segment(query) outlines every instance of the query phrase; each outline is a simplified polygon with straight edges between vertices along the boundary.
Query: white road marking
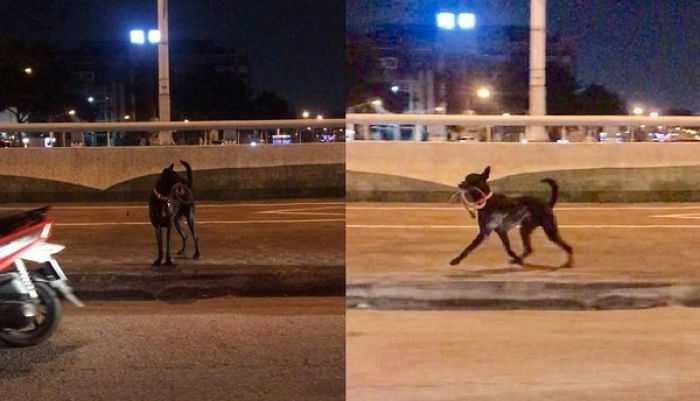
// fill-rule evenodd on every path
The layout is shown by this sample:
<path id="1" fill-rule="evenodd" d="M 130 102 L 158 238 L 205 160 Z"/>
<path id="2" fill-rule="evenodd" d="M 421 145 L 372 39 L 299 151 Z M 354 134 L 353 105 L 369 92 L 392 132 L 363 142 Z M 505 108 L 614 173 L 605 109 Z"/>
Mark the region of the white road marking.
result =
<path id="1" fill-rule="evenodd" d="M 326 206 L 330 205 L 341 206 L 345 206 L 344 202 L 296 202 L 292 203 L 239 203 L 216 204 L 196 203 L 196 209 L 242 207 L 267 207 L 290 206 L 310 206 L 319 205 Z M 116 210 L 131 209 L 148 209 L 148 204 L 144 202 L 143 204 L 101 205 L 90 205 L 78 206 L 80 205 L 51 206 L 51 210 L 108 210 L 112 209 Z M 36 204 L 34 205 L 28 205 L 8 206 L 0 207 L 0 210 L 26 210 L 35 207 L 40 207 L 45 204 Z"/>
<path id="2" fill-rule="evenodd" d="M 696 229 L 694 228 L 700 229 L 700 224 L 696 225 L 620 225 L 616 224 L 600 225 L 559 225 L 558 228 L 577 229 L 604 229 L 608 228 L 617 229 L 665 229 L 669 228 L 674 229 L 687 228 Z M 345 228 L 366 229 L 461 229 L 470 228 L 477 229 L 478 225 L 392 225 L 368 224 L 348 224 Z"/>
<path id="3" fill-rule="evenodd" d="M 688 213 L 687 214 L 683 214 L 661 215 L 655 215 L 649 217 L 658 218 L 665 218 L 686 219 L 700 219 L 700 213 Z"/>
<path id="4" fill-rule="evenodd" d="M 197 221 L 196 225 L 221 224 L 281 224 L 314 223 L 339 222 L 344 222 L 346 219 L 301 219 L 299 220 L 232 220 L 210 221 Z M 123 225 L 127 226 L 148 225 L 152 224 L 149 222 L 95 222 L 73 223 L 54 223 L 55 226 L 108 226 Z"/>
<path id="5" fill-rule="evenodd" d="M 337 206 L 323 206 L 325 207 L 305 208 L 274 210 L 257 211 L 254 213 L 261 214 L 267 214 L 290 215 L 308 215 L 331 216 L 345 216 L 345 212 L 316 212 L 322 210 L 337 210 L 340 208 Z"/>
<path id="6" fill-rule="evenodd" d="M 597 207 L 593 206 L 579 207 L 574 206 L 570 207 L 555 207 L 554 211 L 616 211 L 639 210 L 700 210 L 700 205 L 696 206 L 641 206 L 619 207 Z M 458 206 L 452 207 L 426 207 L 414 206 L 398 207 L 384 206 L 376 207 L 370 206 L 364 207 L 350 206 L 346 206 L 346 210 L 386 210 L 417 211 L 448 211 L 463 212 L 464 210 Z"/>

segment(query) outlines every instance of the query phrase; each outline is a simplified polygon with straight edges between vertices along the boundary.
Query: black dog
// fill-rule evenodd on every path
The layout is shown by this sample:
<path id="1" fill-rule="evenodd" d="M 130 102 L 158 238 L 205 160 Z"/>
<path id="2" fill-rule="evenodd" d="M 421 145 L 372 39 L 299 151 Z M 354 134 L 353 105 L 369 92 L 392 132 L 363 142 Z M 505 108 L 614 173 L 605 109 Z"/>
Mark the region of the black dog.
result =
<path id="1" fill-rule="evenodd" d="M 487 182 L 490 172 L 489 166 L 480 174 L 476 173 L 470 174 L 458 186 L 461 199 L 465 206 L 478 210 L 478 218 L 479 232 L 477 236 L 450 264 L 456 265 L 471 252 L 493 231 L 498 234 L 508 254 L 512 258 L 511 263 L 523 265 L 525 257 L 532 253 L 530 237 L 535 228 L 541 226 L 549 239 L 567 252 L 567 262 L 560 267 L 565 268 L 573 267 L 573 249 L 560 236 L 554 214 L 552 209 L 558 198 L 558 184 L 553 180 L 548 178 L 541 181 L 550 185 L 552 190 L 551 197 L 548 203 L 533 197 L 509 197 L 499 194 L 493 194 Z M 524 251 L 521 256 L 516 255 L 511 248 L 507 232 L 520 223 L 520 232 L 523 243 Z"/>
<path id="2" fill-rule="evenodd" d="M 163 257 L 162 240 L 162 230 L 166 227 L 166 252 L 165 265 L 174 266 L 170 256 L 171 238 L 171 228 L 173 224 L 182 238 L 182 249 L 177 253 L 184 256 L 187 237 L 182 228 L 180 220 L 184 217 L 186 219 L 195 244 L 195 252 L 193 259 L 198 259 L 200 255 L 198 240 L 195 228 L 195 207 L 192 192 L 192 168 L 186 161 L 181 161 L 187 172 L 187 180 L 183 179 L 174 169 L 173 164 L 163 170 L 149 198 L 149 218 L 155 230 L 158 249 L 157 259 L 153 262 L 154 266 L 160 265 Z"/>

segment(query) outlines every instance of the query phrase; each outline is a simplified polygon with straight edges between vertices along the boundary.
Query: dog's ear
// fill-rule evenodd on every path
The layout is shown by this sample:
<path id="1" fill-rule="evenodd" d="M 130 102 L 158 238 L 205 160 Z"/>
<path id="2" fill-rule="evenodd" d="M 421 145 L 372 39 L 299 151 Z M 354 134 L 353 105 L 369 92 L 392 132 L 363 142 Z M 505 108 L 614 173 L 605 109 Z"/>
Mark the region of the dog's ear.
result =
<path id="1" fill-rule="evenodd" d="M 481 175 L 484 179 L 484 180 L 488 180 L 490 173 L 490 166 L 487 166 L 484 171 L 483 171 Z"/>
<path id="2" fill-rule="evenodd" d="M 168 169 L 173 170 L 174 168 L 174 163 L 172 164 L 168 167 Z"/>

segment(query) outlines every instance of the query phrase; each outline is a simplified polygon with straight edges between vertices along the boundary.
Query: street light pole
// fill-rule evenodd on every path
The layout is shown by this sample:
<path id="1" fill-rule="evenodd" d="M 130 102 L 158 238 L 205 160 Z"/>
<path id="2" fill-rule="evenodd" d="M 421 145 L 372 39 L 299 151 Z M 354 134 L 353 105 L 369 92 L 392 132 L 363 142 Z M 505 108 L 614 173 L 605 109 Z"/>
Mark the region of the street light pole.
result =
<path id="1" fill-rule="evenodd" d="M 170 106 L 169 64 L 169 56 L 168 47 L 169 43 L 168 24 L 168 9 L 167 0 L 158 0 L 158 28 L 160 35 L 160 40 L 158 44 L 158 70 L 159 74 L 158 83 L 158 87 L 159 121 L 168 123 L 171 119 Z M 161 131 L 159 135 L 159 140 L 160 144 L 172 144 L 172 137 L 170 131 Z"/>
<path id="2" fill-rule="evenodd" d="M 530 79 L 529 102 L 529 115 L 542 116 L 547 114 L 546 97 L 546 0 L 530 0 L 530 14 L 531 18 L 530 27 Z M 529 141 L 548 141 L 548 137 L 543 126 L 528 127 L 526 136 Z"/>

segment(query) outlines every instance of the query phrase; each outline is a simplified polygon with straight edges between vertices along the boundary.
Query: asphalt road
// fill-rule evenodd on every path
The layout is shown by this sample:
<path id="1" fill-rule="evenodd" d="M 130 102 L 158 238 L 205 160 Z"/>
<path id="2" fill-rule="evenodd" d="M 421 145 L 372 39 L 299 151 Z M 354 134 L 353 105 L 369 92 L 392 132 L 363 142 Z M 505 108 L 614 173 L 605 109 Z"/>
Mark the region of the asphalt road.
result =
<path id="1" fill-rule="evenodd" d="M 200 237 L 201 259 L 197 261 L 191 259 L 194 249 L 190 238 L 185 259 L 174 259 L 175 264 L 182 268 L 207 268 L 247 266 L 310 266 L 343 268 L 345 252 L 344 243 L 344 203 L 342 199 L 321 199 L 197 204 L 197 229 Z M 66 246 L 59 259 L 67 273 L 78 271 L 82 272 L 148 269 L 156 255 L 154 231 L 149 222 L 146 202 L 137 204 L 94 204 L 54 205 L 48 216 L 56 223 L 52 240 Z M 181 241 L 173 229 L 173 254 L 180 249 Z M 25 208 L 29 205 L 11 205 L 2 208 Z"/>
<path id="2" fill-rule="evenodd" d="M 348 280 L 357 280 L 367 276 L 390 275 L 399 277 L 416 276 L 442 276 L 466 274 L 504 278 L 508 276 L 525 277 L 545 274 L 550 277 L 565 275 L 572 277 L 599 278 L 627 277 L 642 278 L 700 278 L 700 260 L 697 256 L 697 240 L 700 233 L 700 204 L 560 204 L 555 210 L 563 238 L 575 248 L 575 268 L 553 271 L 566 260 L 562 250 L 547 240 L 541 229 L 536 230 L 532 237 L 534 252 L 527 260 L 528 265 L 524 268 L 508 264 L 508 258 L 498 237 L 492 235 L 456 267 L 449 266 L 449 261 L 471 242 L 477 232 L 476 222 L 459 206 L 443 204 L 398 204 L 354 203 L 347 206 L 347 264 Z M 511 243 L 516 252 L 520 253 L 521 245 L 518 229 L 510 231 Z"/>
<path id="3" fill-rule="evenodd" d="M 185 304 L 169 304 L 154 302 L 92 302 L 84 309 L 68 308 L 60 329 L 48 342 L 26 349 L 0 348 L 0 391 L 4 400 L 75 400 L 189 400 L 271 400 L 343 400 L 345 395 L 344 302 L 342 298 L 244 299 L 221 298 Z"/>
<path id="4" fill-rule="evenodd" d="M 614 311 L 504 311 L 386 312 L 349 310 L 347 314 L 347 373 L 348 401 L 539 401 L 543 400 L 564 401 L 604 400 L 609 401 L 696 401 L 700 392 L 700 309 L 661 309 Z"/>

